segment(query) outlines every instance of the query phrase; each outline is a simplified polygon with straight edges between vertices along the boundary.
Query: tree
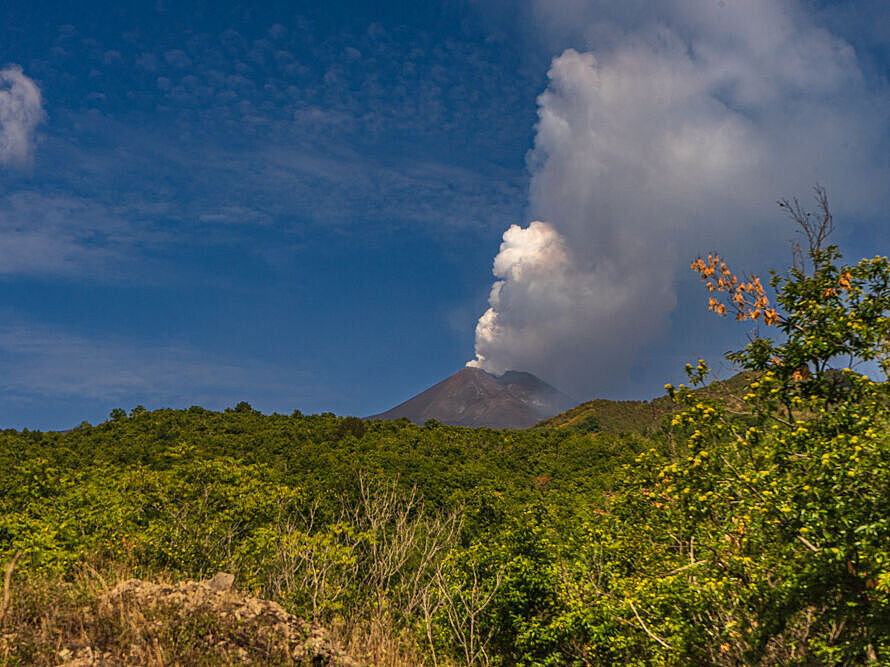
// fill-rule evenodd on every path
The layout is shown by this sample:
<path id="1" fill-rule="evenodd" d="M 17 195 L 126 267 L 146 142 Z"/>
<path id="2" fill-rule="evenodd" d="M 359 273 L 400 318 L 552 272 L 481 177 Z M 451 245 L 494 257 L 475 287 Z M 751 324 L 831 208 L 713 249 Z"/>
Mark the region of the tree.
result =
<path id="1" fill-rule="evenodd" d="M 879 256 L 844 266 L 837 246 L 826 243 L 834 226 L 824 189 L 816 187 L 817 213 L 807 213 L 796 200 L 779 202 L 806 238 L 807 252 L 796 251 L 794 264 L 785 274 L 771 273 L 772 296 L 757 276 L 736 276 L 718 254 L 692 262 L 710 292 L 709 310 L 758 325 L 745 347 L 726 356 L 751 377 L 745 394 L 731 411 L 722 401 L 705 399 L 683 386 L 665 388 L 685 409 L 673 418 L 672 429 L 680 447 L 670 453 L 653 450 L 639 457 L 633 475 L 613 505 L 608 566 L 614 574 L 592 606 L 618 620 L 618 627 L 636 627 L 636 647 L 644 643 L 657 660 L 733 664 L 809 662 L 848 664 L 890 660 L 890 394 L 886 380 L 890 334 L 890 261 Z M 853 369 L 868 361 L 878 362 L 886 377 L 874 380 Z M 693 384 L 702 383 L 710 372 L 706 363 L 686 367 Z"/>
<path id="2" fill-rule="evenodd" d="M 745 347 L 726 356 L 754 377 L 744 398 L 747 414 L 733 417 L 722 405 L 698 401 L 687 390 L 668 388 L 689 407 L 673 421 L 688 434 L 689 457 L 662 467 L 654 477 L 655 499 L 669 509 L 676 532 L 691 563 L 687 580 L 702 619 L 710 619 L 711 640 L 726 660 L 822 660 L 842 663 L 890 660 L 890 440 L 887 375 L 890 340 L 890 262 L 880 256 L 843 266 L 837 245 L 824 245 L 834 226 L 824 189 L 816 187 L 817 214 L 806 213 L 796 200 L 780 202 L 807 240 L 806 263 L 800 251 L 786 275 L 772 273 L 773 301 L 757 276 L 737 277 L 717 254 L 692 262 L 712 294 L 708 307 L 722 316 L 734 311 L 737 319 L 757 321 L 781 334 L 776 340 L 756 332 Z M 851 369 L 865 361 L 877 361 L 886 376 L 878 382 Z M 709 369 L 703 361 L 689 372 L 693 381 L 703 381 Z"/>

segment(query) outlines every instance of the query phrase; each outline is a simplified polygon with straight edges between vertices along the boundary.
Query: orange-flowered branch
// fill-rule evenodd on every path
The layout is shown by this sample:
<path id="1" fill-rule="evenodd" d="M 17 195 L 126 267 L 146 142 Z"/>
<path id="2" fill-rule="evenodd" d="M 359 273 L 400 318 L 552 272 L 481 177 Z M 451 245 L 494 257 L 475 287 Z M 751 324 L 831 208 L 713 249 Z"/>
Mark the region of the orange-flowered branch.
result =
<path id="1" fill-rule="evenodd" d="M 709 254 L 706 262 L 700 257 L 691 264 L 691 269 L 699 273 L 709 291 L 726 293 L 730 298 L 730 306 L 736 310 L 736 320 L 742 321 L 762 319 L 766 325 L 771 326 L 778 324 L 779 318 L 777 311 L 771 307 L 759 277 L 752 274 L 747 281 L 741 280 L 728 269 L 726 264 L 717 254 Z M 721 316 L 726 316 L 728 306 L 712 296 L 709 300 L 709 309 Z"/>

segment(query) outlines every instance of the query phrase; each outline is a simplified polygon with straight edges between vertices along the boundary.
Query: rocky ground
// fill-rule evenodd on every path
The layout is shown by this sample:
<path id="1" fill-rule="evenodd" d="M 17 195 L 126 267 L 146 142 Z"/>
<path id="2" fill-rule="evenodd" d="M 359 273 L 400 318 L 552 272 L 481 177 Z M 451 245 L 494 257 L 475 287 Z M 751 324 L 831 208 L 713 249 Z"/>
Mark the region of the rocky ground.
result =
<path id="1" fill-rule="evenodd" d="M 346 655 L 324 629 L 310 624 L 290 614 L 277 603 L 245 595 L 234 589 L 232 574 L 219 573 L 210 580 L 171 584 L 129 579 L 92 597 L 74 613 L 57 610 L 50 614 L 24 614 L 18 619 L 13 632 L 0 635 L 0 664 L 46 664 L 85 667 L 89 665 L 213 665 L 217 664 L 328 665 L 356 666 L 360 663 Z"/>

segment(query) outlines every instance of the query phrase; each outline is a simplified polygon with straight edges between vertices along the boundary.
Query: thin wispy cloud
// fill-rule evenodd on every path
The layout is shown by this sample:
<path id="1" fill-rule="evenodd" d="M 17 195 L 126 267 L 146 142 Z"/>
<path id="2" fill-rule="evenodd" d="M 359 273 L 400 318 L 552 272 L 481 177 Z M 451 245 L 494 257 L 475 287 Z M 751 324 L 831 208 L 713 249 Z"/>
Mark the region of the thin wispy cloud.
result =
<path id="1" fill-rule="evenodd" d="M 35 144 L 35 129 L 46 117 L 43 109 L 41 91 L 33 80 L 24 74 L 22 68 L 17 65 L 10 65 L 0 70 L 0 165 L 27 166 L 32 163 Z"/>
<path id="2" fill-rule="evenodd" d="M 58 110 L 48 130 L 43 176 L 54 180 L 55 197 L 69 193 L 127 221 L 128 238 L 110 239 L 117 253 L 141 246 L 160 249 L 165 244 L 245 244 L 236 229 L 259 225 L 287 238 L 296 229 L 377 229 L 393 233 L 402 228 L 426 229 L 434 237 L 462 228 L 484 234 L 510 223 L 526 205 L 522 169 L 503 166 L 504 148 L 517 122 L 508 111 L 521 100 L 517 86 L 503 86 L 493 48 L 468 42 L 431 43 L 429 36 L 391 33 L 379 26 L 316 40 L 298 27 L 251 39 L 235 30 L 185 35 L 176 48 L 130 38 L 130 48 L 96 41 L 73 30 L 61 34 L 55 60 L 36 61 L 35 66 L 66 95 L 72 80 L 62 70 L 90 69 L 76 82 L 94 86 L 97 96 L 78 96 L 81 108 Z M 5 228 L 16 245 L 28 247 L 5 271 L 19 274 L 33 269 L 72 274 L 74 264 L 99 252 L 81 243 L 94 227 L 82 214 L 54 223 L 43 259 L 38 262 L 46 215 L 33 197 L 35 230 Z M 471 156 L 451 148 L 467 142 L 481 125 L 488 130 Z M 103 79 L 113 71 L 128 77 L 126 95 Z M 445 74 L 457 66 L 466 73 L 456 81 Z M 177 234 L 164 235 L 174 222 L 181 226 Z M 201 233 L 224 224 L 227 232 Z M 516 158 L 525 151 L 510 145 Z"/>
<path id="3" fill-rule="evenodd" d="M 269 409 L 292 410 L 307 397 L 306 378 L 265 362 L 247 359 L 241 354 L 233 354 L 223 358 L 183 343 L 153 343 L 109 335 L 79 336 L 43 325 L 18 324 L 0 326 L 0 389 L 9 400 L 31 398 L 85 399 L 111 405 L 118 401 L 126 405 L 140 402 L 153 407 L 200 404 L 217 409 L 247 398 L 264 403 Z"/>
<path id="4" fill-rule="evenodd" d="M 17 191 L 0 198 L 0 275 L 98 276 L 121 265 L 137 233 L 133 226 L 114 211 L 89 199 L 65 194 L 53 194 L 30 191 Z"/>

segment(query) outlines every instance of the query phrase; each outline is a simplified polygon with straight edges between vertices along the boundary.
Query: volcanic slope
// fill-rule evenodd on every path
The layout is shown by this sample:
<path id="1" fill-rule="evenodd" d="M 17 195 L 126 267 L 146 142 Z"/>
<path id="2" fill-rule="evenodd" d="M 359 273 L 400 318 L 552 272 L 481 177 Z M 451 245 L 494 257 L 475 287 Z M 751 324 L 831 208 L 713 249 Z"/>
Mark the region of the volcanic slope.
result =
<path id="1" fill-rule="evenodd" d="M 668 395 L 663 395 L 650 400 L 638 401 L 629 400 L 619 401 L 603 399 L 596 399 L 579 404 L 564 412 L 542 421 L 537 426 L 544 428 L 569 428 L 586 432 L 598 431 L 615 434 L 632 432 L 645 434 L 658 430 L 664 417 L 683 410 L 683 406 L 674 402 Z M 755 378 L 751 372 L 742 372 L 727 379 L 714 381 L 706 386 L 695 389 L 692 393 L 705 399 L 720 400 L 732 411 L 740 411 L 743 406 L 742 396 L 746 393 L 748 384 Z"/>
<path id="2" fill-rule="evenodd" d="M 521 429 L 530 427 L 545 419 L 552 417 L 576 405 L 576 401 L 530 373 L 517 371 L 508 371 L 498 377 L 481 369 L 466 367 L 430 388 L 388 411 L 367 418 L 373 420 L 391 420 L 406 418 L 419 425 L 431 419 L 450 425 L 504 429 Z"/>

